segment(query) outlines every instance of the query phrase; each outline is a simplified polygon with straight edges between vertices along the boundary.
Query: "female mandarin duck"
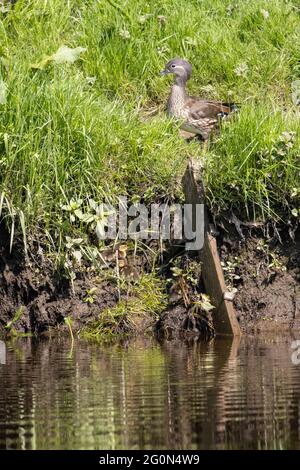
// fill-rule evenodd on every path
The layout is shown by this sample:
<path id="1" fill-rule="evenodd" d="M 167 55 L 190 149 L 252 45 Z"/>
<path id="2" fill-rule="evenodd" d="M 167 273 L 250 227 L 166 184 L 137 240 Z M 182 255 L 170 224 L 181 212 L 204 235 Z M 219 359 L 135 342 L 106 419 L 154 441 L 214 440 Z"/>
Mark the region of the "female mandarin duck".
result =
<path id="1" fill-rule="evenodd" d="M 186 91 L 186 83 L 191 77 L 192 68 L 188 61 L 178 58 L 169 61 L 166 65 L 164 70 L 159 73 L 162 75 L 173 73 L 175 76 L 175 81 L 172 86 L 170 95 L 168 100 L 167 107 L 168 114 L 173 117 L 183 120 L 182 129 L 188 132 L 199 135 L 204 141 L 207 140 L 212 130 L 218 127 L 220 120 L 224 119 L 231 113 L 237 111 L 236 105 L 227 103 L 217 102 L 189 96 Z"/>

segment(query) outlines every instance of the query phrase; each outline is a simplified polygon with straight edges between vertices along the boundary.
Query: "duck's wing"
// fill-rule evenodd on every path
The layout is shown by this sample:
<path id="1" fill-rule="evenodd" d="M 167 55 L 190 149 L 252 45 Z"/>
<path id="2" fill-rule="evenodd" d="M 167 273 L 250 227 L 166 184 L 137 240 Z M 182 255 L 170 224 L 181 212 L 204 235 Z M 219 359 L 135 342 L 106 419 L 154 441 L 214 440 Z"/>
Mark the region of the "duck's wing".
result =
<path id="1" fill-rule="evenodd" d="M 206 100 L 192 97 L 189 97 L 186 101 L 185 105 L 189 112 L 194 115 L 195 118 L 199 117 L 199 119 L 203 117 L 208 118 L 218 118 L 222 115 L 228 115 L 232 112 L 237 111 L 237 105 L 232 103 L 225 103 L 223 102 Z"/>
<path id="2" fill-rule="evenodd" d="M 188 126 L 190 131 L 201 135 L 205 140 L 212 130 L 218 126 L 220 120 L 224 119 L 231 113 L 237 110 L 237 106 L 233 104 L 199 99 L 200 98 L 189 97 L 186 101 L 185 105 L 187 120 L 184 126 Z"/>

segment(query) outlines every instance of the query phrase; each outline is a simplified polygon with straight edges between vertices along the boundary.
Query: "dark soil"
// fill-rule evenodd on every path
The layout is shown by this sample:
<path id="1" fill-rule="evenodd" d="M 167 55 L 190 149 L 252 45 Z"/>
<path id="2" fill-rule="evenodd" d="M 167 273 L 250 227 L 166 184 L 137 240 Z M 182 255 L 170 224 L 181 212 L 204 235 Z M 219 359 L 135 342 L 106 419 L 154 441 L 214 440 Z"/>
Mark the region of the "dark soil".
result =
<path id="1" fill-rule="evenodd" d="M 227 284 L 238 289 L 234 299 L 234 304 L 239 322 L 242 330 L 247 332 L 272 331 L 287 329 L 300 329 L 300 236 L 299 229 L 293 241 L 288 233 L 283 232 L 278 239 L 278 233 L 272 237 L 268 234 L 257 233 L 257 230 L 249 230 L 244 239 L 226 235 L 220 245 L 220 253 L 224 266 L 225 277 Z"/>
<path id="2" fill-rule="evenodd" d="M 113 284 L 99 279 L 95 274 L 79 273 L 72 286 L 69 280 L 61 276 L 45 263 L 39 267 L 39 263 L 25 258 L 22 248 L 14 247 L 12 254 L 9 253 L 8 238 L 7 234 L 2 228 L 0 236 L 0 334 L 7 333 L 6 324 L 14 319 L 17 311 L 19 319 L 11 325 L 16 333 L 43 333 L 51 328 L 60 326 L 66 328 L 64 318 L 71 316 L 73 329 L 78 329 L 93 319 L 98 318 L 99 314 L 104 308 L 114 306 L 118 300 L 118 294 L 117 287 Z M 88 289 L 97 288 L 93 295 L 93 303 L 86 302 Z"/>

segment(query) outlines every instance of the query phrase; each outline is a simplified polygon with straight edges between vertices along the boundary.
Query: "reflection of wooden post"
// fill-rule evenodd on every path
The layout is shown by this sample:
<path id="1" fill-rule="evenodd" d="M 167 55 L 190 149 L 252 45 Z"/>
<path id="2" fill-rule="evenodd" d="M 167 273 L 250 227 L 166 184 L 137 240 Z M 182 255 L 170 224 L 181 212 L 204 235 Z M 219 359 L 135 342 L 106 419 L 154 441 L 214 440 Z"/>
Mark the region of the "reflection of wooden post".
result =
<path id="1" fill-rule="evenodd" d="M 0 364 L 6 364 L 6 346 L 4 342 L 0 340 Z"/>
<path id="2" fill-rule="evenodd" d="M 205 211 L 204 223 L 205 225 L 204 245 L 200 252 L 200 257 L 202 264 L 202 275 L 205 288 L 213 304 L 216 308 L 213 312 L 213 320 L 216 333 L 225 335 L 240 336 L 241 332 L 236 316 L 232 301 L 226 300 L 226 287 L 222 268 L 219 257 L 215 238 L 209 232 L 209 225 L 207 209 Z M 190 161 L 183 178 L 183 185 L 185 196 L 185 202 L 189 204 L 205 204 L 205 197 L 203 184 L 200 179 L 201 167 L 194 161 Z"/>

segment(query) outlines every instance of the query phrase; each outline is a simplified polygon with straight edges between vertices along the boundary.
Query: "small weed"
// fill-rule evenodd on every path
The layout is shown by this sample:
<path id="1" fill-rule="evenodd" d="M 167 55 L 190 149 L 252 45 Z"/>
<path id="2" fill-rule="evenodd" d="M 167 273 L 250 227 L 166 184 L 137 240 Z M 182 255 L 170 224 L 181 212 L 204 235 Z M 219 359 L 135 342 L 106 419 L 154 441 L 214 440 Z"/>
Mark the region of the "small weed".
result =
<path id="1" fill-rule="evenodd" d="M 237 257 L 232 257 L 225 262 L 225 261 L 221 261 L 221 263 L 223 270 L 225 279 L 228 286 L 232 287 L 236 282 L 240 280 L 240 277 L 238 273 L 239 262 L 239 258 Z"/>
<path id="2" fill-rule="evenodd" d="M 134 334 L 137 330 L 139 321 L 146 317 L 154 319 L 163 311 L 167 304 L 167 297 L 164 282 L 160 279 L 156 278 L 154 274 L 143 274 L 137 282 L 131 282 L 127 284 L 127 293 L 126 298 L 121 298 L 115 307 L 108 308 L 100 313 L 99 320 L 92 323 L 81 330 L 80 336 L 87 339 L 92 339 L 103 342 L 109 342 L 124 336 Z"/>
<path id="3" fill-rule="evenodd" d="M 263 240 L 259 240 L 259 242 L 257 246 L 257 250 L 261 252 L 265 258 L 266 265 L 267 265 L 269 269 L 271 269 L 279 271 L 286 271 L 287 269 L 284 263 L 276 251 L 272 250 L 269 245 L 267 241 Z"/>
<path id="4" fill-rule="evenodd" d="M 93 304 L 95 299 L 95 294 L 98 288 L 94 287 L 90 289 L 87 289 L 86 294 L 88 294 L 84 297 L 83 301 L 86 303 Z"/>

